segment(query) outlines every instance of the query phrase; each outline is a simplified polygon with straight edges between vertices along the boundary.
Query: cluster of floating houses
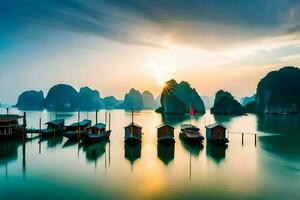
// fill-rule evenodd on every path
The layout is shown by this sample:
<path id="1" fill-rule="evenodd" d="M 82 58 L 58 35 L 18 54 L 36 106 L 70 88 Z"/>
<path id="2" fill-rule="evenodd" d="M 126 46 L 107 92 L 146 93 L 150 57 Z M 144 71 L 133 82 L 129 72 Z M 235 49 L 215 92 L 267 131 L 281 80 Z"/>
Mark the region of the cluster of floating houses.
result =
<path id="1" fill-rule="evenodd" d="M 106 125 L 107 113 L 105 116 L 105 123 L 98 123 L 98 115 L 96 110 L 96 123 L 92 126 L 92 121 L 87 119 L 80 121 L 80 113 L 78 113 L 78 122 L 66 126 L 64 119 L 57 119 L 46 123 L 47 128 L 41 130 L 41 119 L 39 129 L 26 129 L 26 113 L 22 116 L 19 115 L 5 114 L 0 115 L 0 140 L 11 138 L 25 138 L 27 133 L 37 133 L 43 138 L 52 137 L 58 135 L 62 135 L 71 140 L 77 140 L 86 143 L 94 143 L 104 141 L 109 139 L 111 133 L 110 124 L 111 118 L 109 112 L 108 119 L 108 129 Z M 219 123 L 215 123 L 206 126 L 206 138 L 208 142 L 224 145 L 229 142 L 226 136 L 226 127 Z M 181 124 L 180 138 L 190 143 L 201 143 L 205 138 L 198 127 L 191 124 Z M 126 144 L 137 144 L 142 142 L 142 128 L 143 127 L 133 122 L 133 111 L 132 114 L 132 122 L 125 127 L 124 126 L 125 132 L 124 140 Z M 174 134 L 175 128 L 168 124 L 162 124 L 157 127 L 157 140 L 159 144 L 166 144 L 166 145 L 175 143 Z M 19 125 L 19 119 L 23 119 L 23 124 Z"/>

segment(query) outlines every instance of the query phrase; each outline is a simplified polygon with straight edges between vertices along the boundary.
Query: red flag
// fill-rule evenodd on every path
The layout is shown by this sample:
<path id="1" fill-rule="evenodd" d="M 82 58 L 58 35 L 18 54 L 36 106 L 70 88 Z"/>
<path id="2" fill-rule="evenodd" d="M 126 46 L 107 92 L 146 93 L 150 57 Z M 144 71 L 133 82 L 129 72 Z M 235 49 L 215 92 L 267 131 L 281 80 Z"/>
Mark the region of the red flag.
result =
<path id="1" fill-rule="evenodd" d="M 195 115 L 195 112 L 193 107 L 191 103 L 190 104 L 190 115 L 193 116 Z"/>

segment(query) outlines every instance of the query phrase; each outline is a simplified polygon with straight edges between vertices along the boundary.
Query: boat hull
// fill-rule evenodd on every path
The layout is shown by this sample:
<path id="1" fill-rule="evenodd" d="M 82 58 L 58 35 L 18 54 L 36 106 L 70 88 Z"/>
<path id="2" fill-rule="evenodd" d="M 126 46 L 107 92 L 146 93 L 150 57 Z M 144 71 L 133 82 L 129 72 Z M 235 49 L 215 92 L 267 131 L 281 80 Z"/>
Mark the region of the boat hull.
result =
<path id="1" fill-rule="evenodd" d="M 111 131 L 106 131 L 106 133 L 100 135 L 94 134 L 90 134 L 85 136 L 83 140 L 84 143 L 94 143 L 104 141 L 109 139 Z"/>
<path id="2" fill-rule="evenodd" d="M 186 134 L 185 133 L 184 131 L 181 131 L 179 135 L 180 137 L 181 138 L 188 142 L 193 143 L 201 143 L 204 139 L 205 138 L 201 135 L 200 135 L 196 137 L 190 137 Z"/>
<path id="3" fill-rule="evenodd" d="M 163 138 L 158 138 L 158 142 L 159 144 L 170 145 L 175 143 L 175 139 L 171 137 L 167 137 Z"/>
<path id="4" fill-rule="evenodd" d="M 230 141 L 226 138 L 222 139 L 209 140 L 210 143 L 217 145 L 225 145 Z"/>
<path id="5" fill-rule="evenodd" d="M 133 144 L 137 144 L 141 143 L 141 138 L 135 137 L 131 136 L 133 137 L 129 137 L 125 138 L 125 143 L 135 145 Z"/>

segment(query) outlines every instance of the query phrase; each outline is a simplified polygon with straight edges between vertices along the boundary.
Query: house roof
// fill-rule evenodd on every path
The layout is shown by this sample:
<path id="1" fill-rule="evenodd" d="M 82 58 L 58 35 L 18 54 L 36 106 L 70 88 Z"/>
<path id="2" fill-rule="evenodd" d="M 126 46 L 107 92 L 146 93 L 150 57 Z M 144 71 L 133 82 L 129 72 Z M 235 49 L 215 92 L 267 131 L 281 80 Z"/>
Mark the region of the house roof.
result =
<path id="1" fill-rule="evenodd" d="M 1 114 L 0 117 L 0 121 L 7 122 L 15 121 L 23 117 L 19 115 L 9 114 Z"/>
<path id="2" fill-rule="evenodd" d="M 169 127 L 173 129 L 175 129 L 175 128 L 168 124 L 162 124 L 156 127 L 158 129 L 165 127 Z"/>
<path id="3" fill-rule="evenodd" d="M 47 126 L 48 124 L 59 125 L 64 124 L 64 119 L 58 119 L 60 120 L 55 120 L 45 123 Z"/>
<path id="4" fill-rule="evenodd" d="M 103 123 L 97 123 L 97 124 L 92 127 L 94 127 L 98 129 L 105 129 L 106 127 L 107 126 Z"/>
<path id="5" fill-rule="evenodd" d="M 125 127 L 123 128 L 127 128 L 133 126 L 134 126 L 141 129 L 143 128 L 139 125 L 133 122 L 129 124 Z"/>
<path id="6" fill-rule="evenodd" d="M 85 119 L 79 122 L 80 127 L 81 126 L 84 126 L 89 124 L 93 121 L 86 119 Z M 78 126 L 78 122 L 74 123 L 73 123 L 70 125 L 69 126 L 77 127 Z"/>
<path id="7" fill-rule="evenodd" d="M 209 129 L 216 128 L 214 127 L 220 126 L 226 129 L 227 128 L 223 125 L 219 123 L 212 123 L 214 124 L 210 124 L 206 126 L 205 127 Z"/>

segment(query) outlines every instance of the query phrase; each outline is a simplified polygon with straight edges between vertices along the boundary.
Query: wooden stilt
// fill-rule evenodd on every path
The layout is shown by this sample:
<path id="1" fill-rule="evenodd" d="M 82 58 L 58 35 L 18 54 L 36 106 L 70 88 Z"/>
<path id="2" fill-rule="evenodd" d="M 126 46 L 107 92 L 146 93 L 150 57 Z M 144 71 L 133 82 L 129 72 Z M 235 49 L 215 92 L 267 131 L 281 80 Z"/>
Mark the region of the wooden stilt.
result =
<path id="1" fill-rule="evenodd" d="M 244 144 L 244 133 L 242 133 L 242 147 Z"/>
<path id="2" fill-rule="evenodd" d="M 255 147 L 257 144 L 257 134 L 255 134 Z"/>

